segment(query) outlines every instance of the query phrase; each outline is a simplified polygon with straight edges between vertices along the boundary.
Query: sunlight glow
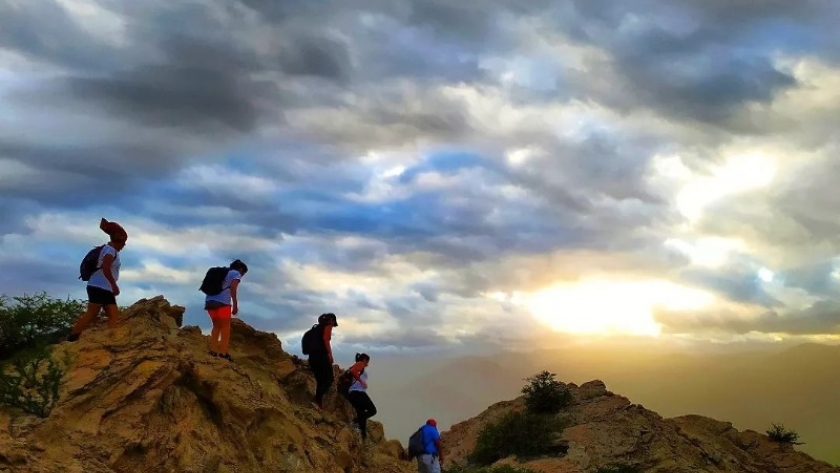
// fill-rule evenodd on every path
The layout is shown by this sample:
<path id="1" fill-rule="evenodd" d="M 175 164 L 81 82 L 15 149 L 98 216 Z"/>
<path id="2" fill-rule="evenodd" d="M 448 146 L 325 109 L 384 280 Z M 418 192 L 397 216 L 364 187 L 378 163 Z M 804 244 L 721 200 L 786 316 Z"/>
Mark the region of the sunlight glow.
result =
<path id="1" fill-rule="evenodd" d="M 579 334 L 610 334 L 658 336 L 662 329 L 653 316 L 655 307 L 673 310 L 697 310 L 708 306 L 716 300 L 712 294 L 661 280 L 625 281 L 597 280 L 585 280 L 578 283 L 556 285 L 540 290 L 525 297 L 524 304 L 536 318 L 556 331 Z"/>
<path id="2" fill-rule="evenodd" d="M 659 156 L 654 160 L 652 169 L 657 177 L 668 181 L 668 187 L 675 186 L 675 201 L 680 212 L 691 221 L 699 220 L 707 206 L 727 196 L 757 189 L 768 186 L 775 179 L 778 169 L 777 162 L 771 155 L 761 152 L 750 152 L 739 154 L 734 154 L 722 165 L 715 168 L 707 175 L 699 175 L 688 167 L 680 156 Z"/>
<path id="3" fill-rule="evenodd" d="M 744 242 L 739 239 L 712 237 L 704 237 L 696 240 L 692 243 L 678 238 L 670 238 L 665 241 L 665 246 L 673 247 L 685 255 L 691 260 L 692 264 L 713 268 L 719 267 L 726 263 L 729 258 L 730 254 L 737 250 L 743 250 L 745 246 Z"/>
<path id="4" fill-rule="evenodd" d="M 726 196 L 767 186 L 772 182 L 777 170 L 774 162 L 769 156 L 759 153 L 740 155 L 729 159 L 725 165 L 719 168 L 709 177 L 696 178 L 684 188 L 677 196 L 677 205 L 681 212 L 691 220 L 697 220 L 706 206 Z"/>

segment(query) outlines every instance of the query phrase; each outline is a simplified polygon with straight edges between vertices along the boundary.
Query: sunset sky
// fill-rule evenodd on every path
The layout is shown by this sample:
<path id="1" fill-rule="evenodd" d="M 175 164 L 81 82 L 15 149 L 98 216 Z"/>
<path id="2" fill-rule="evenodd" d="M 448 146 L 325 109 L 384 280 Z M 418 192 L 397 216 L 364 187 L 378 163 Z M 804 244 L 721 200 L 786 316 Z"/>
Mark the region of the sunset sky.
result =
<path id="1" fill-rule="evenodd" d="M 120 281 L 122 305 L 159 294 L 188 307 L 185 323 L 209 326 L 198 287 L 207 268 L 241 258 L 251 267 L 241 287 L 240 317 L 255 327 L 274 331 L 299 352 L 299 335 L 324 311 L 338 314 L 336 341 L 349 350 L 469 351 L 476 348 L 550 345 L 556 340 L 628 336 L 655 341 L 708 342 L 838 341 L 840 332 L 840 217 L 840 35 L 840 3 L 835 1 L 665 0 L 491 0 L 476 2 L 437 0 L 226 0 L 220 1 L 0 0 L 0 292 L 10 295 L 46 291 L 55 297 L 86 297 L 77 266 L 88 249 L 108 239 L 97 227 L 101 216 L 121 223 L 129 233 Z"/>

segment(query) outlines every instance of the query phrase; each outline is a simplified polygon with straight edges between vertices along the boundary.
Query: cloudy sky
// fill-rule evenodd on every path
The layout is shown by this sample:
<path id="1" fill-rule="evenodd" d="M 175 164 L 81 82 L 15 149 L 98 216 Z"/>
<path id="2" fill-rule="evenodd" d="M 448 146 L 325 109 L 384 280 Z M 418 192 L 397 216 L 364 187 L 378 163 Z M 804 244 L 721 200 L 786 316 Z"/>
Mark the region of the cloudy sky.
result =
<path id="1" fill-rule="evenodd" d="M 188 307 L 187 323 L 208 326 L 198 286 L 207 267 L 242 258 L 252 268 L 241 288 L 241 317 L 256 327 L 275 331 L 297 351 L 299 334 L 323 311 L 338 313 L 337 340 L 349 348 L 435 350 L 457 347 L 494 347 L 614 334 L 661 340 L 738 341 L 830 339 L 840 332 L 839 263 L 840 101 L 840 6 L 835 1 L 665 0 L 488 0 L 474 3 L 439 0 L 226 0 L 220 1 L 0 0 L 0 292 L 12 295 L 44 290 L 57 297 L 84 297 L 84 283 L 77 280 L 79 261 L 89 248 L 106 240 L 97 225 L 101 216 L 122 223 L 131 235 L 122 257 L 121 304 L 159 294 Z"/>

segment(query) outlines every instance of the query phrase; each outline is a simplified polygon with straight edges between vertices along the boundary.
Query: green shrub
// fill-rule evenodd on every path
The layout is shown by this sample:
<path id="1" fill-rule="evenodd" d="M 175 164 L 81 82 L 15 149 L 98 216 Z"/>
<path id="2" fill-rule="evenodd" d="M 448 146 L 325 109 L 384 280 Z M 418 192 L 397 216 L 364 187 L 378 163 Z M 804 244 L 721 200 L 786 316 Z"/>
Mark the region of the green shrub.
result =
<path id="1" fill-rule="evenodd" d="M 534 414 L 527 411 L 507 413 L 496 422 L 487 424 L 478 435 L 476 446 L 469 459 L 471 463 L 482 465 L 489 465 L 512 454 L 521 457 L 528 457 L 544 455 L 552 452 L 556 434 L 560 432 L 567 426 L 566 422 L 554 416 Z"/>
<path id="2" fill-rule="evenodd" d="M 50 298 L 44 293 L 40 293 L 33 296 L 20 296 L 11 298 L 5 295 L 0 296 L 0 359 L 7 359 L 15 352 L 44 343 L 55 343 L 68 334 L 70 328 L 74 322 L 86 309 L 86 302 L 68 299 L 64 300 Z"/>
<path id="3" fill-rule="evenodd" d="M 33 349 L 26 355 L 17 356 L 4 365 L 0 365 L 0 403 L 11 406 L 20 408 L 26 412 L 42 417 L 47 417 L 59 399 L 59 389 L 66 373 L 70 361 L 67 354 L 62 364 L 57 362 L 52 358 L 52 348 L 46 345 L 42 345 Z"/>
<path id="4" fill-rule="evenodd" d="M 564 384 L 554 379 L 555 374 L 548 371 L 543 371 L 527 379 L 528 384 L 522 388 L 522 392 L 525 396 L 526 405 L 529 411 L 536 414 L 555 414 L 568 405 L 571 400 L 571 395 Z"/>
<path id="5" fill-rule="evenodd" d="M 782 443 L 801 444 L 796 441 L 799 439 L 799 435 L 796 431 L 790 430 L 785 429 L 783 425 L 780 424 L 778 425 L 774 423 L 771 429 L 766 431 L 766 432 L 770 439 L 776 442 Z"/>
<path id="6" fill-rule="evenodd" d="M 490 467 L 486 466 L 482 467 L 470 466 L 451 466 L 445 469 L 444 473 L 539 473 L 534 470 L 522 467 L 516 467 L 508 465 L 502 465 L 498 466 L 494 466 Z"/>
<path id="7" fill-rule="evenodd" d="M 636 465 L 624 464 L 616 464 L 608 466 L 601 467 L 594 471 L 594 473 L 643 473 L 642 468 Z"/>

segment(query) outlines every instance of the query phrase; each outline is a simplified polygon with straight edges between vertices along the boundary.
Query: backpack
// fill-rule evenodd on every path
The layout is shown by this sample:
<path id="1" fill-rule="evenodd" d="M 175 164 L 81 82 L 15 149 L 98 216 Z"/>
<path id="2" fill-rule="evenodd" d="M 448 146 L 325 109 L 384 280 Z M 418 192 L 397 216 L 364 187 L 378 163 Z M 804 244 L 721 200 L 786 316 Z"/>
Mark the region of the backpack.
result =
<path id="1" fill-rule="evenodd" d="M 83 281 L 89 281 L 93 274 L 99 269 L 98 261 L 101 253 L 105 245 L 101 245 L 93 248 L 87 253 L 81 262 L 80 267 L 80 274 L 79 279 Z"/>
<path id="2" fill-rule="evenodd" d="M 319 324 L 315 324 L 306 332 L 304 334 L 301 341 L 302 347 L 302 353 L 305 355 L 321 354 L 325 352 L 325 349 L 323 341 L 323 331 L 318 328 L 320 328 Z"/>
<path id="3" fill-rule="evenodd" d="M 352 374 L 348 368 L 339 376 L 337 380 L 336 385 L 337 392 L 343 396 L 347 397 L 349 394 L 349 388 L 351 387 L 355 380 Z"/>
<path id="4" fill-rule="evenodd" d="M 425 443 L 424 442 L 423 427 L 421 427 L 411 435 L 408 442 L 408 454 L 409 460 L 413 458 L 426 453 Z"/>
<path id="5" fill-rule="evenodd" d="M 224 289 L 223 284 L 226 277 L 230 270 L 229 267 L 212 267 L 208 269 L 200 287 L 199 290 L 207 295 L 219 295 Z"/>

